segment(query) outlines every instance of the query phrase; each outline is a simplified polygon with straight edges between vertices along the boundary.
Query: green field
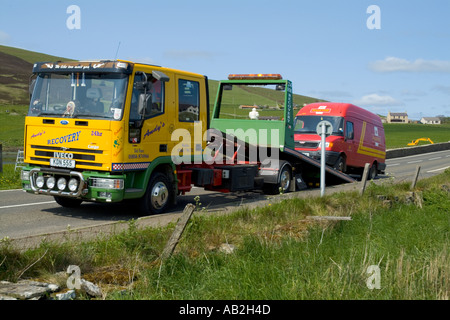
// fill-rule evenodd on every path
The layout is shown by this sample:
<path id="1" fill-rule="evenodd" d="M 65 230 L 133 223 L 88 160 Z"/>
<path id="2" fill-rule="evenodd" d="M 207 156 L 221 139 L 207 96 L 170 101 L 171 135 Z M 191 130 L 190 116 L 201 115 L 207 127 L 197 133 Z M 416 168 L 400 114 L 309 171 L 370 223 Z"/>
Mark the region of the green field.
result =
<path id="1" fill-rule="evenodd" d="M 430 138 L 435 143 L 450 141 L 450 123 L 446 123 L 441 125 L 408 124 L 384 124 L 387 150 L 389 149 L 408 147 L 407 144 L 416 139 L 421 138 Z M 419 142 L 419 145 L 431 144 L 428 142 Z"/>
<path id="2" fill-rule="evenodd" d="M 0 142 L 3 146 L 3 151 L 8 150 L 16 150 L 19 148 L 23 149 L 24 137 L 24 127 L 25 117 L 28 110 L 28 106 L 10 105 L 0 105 Z"/>

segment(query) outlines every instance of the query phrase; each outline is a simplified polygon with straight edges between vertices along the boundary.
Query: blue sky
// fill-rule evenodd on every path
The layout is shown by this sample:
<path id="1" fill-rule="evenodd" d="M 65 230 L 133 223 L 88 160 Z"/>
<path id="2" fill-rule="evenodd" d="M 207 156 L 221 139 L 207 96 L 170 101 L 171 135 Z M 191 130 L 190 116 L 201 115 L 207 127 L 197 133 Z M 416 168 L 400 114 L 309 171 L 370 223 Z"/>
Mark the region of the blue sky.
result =
<path id="1" fill-rule="evenodd" d="M 292 0 L 277 1 L 255 0 L 192 0 L 188 1 L 174 0 L 157 1 L 151 0 L 108 1 L 90 0 L 42 0 L 38 1 L 18 0 L 0 0 L 0 44 L 79 60 L 102 59 L 113 59 L 119 46 L 118 58 L 155 64 L 204 74 L 215 80 L 226 79 L 229 73 L 279 73 L 293 82 L 293 92 L 333 101 L 350 102 L 382 115 L 388 112 L 408 112 L 410 118 L 417 119 L 427 116 L 450 115 L 450 0 L 318 0 L 314 1 Z M 68 29 L 66 22 L 73 15 L 66 10 L 71 4 L 80 7 L 80 29 Z M 366 9 L 375 4 L 380 10 L 379 20 L 372 20 L 374 12 Z M 379 23 L 380 29 L 368 29 L 367 20 Z"/>

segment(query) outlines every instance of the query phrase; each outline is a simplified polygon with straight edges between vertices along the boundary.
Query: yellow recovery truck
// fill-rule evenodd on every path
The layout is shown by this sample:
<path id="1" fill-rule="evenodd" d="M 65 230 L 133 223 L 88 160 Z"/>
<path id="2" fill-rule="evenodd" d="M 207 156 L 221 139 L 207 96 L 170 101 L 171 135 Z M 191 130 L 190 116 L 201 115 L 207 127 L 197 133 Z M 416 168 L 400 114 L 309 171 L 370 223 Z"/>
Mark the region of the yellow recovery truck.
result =
<path id="1" fill-rule="evenodd" d="M 216 122 L 216 135 L 207 133 L 210 126 L 208 85 L 207 76 L 178 70 L 120 60 L 110 61 L 68 62 L 42 62 L 34 64 L 30 106 L 25 122 L 25 167 L 22 172 L 22 185 L 26 192 L 53 196 L 58 204 L 67 207 L 76 207 L 84 201 L 111 202 L 133 199 L 141 214 L 162 213 L 176 201 L 176 196 L 190 191 L 193 185 L 222 192 L 243 191 L 271 186 L 277 189 L 294 190 L 300 178 L 301 168 L 309 172 L 318 172 L 319 163 L 294 150 L 293 131 L 292 97 L 290 80 L 268 80 L 263 78 L 248 81 L 250 86 L 274 84 L 285 90 L 285 115 L 283 120 L 260 123 L 260 127 L 271 125 L 281 130 L 281 142 L 277 141 L 274 148 L 281 150 L 281 159 L 277 166 L 264 164 L 259 160 L 235 157 L 240 146 L 248 149 L 249 141 L 237 142 L 240 136 L 228 137 L 222 134 L 229 126 L 250 127 L 258 123 L 251 120 L 220 119 L 218 108 L 211 119 Z M 327 167 L 327 172 L 335 183 L 355 181 L 348 176 Z M 246 80 L 221 82 L 216 103 L 219 107 L 223 90 L 228 90 L 232 85 L 243 84 Z M 228 158 L 224 154 L 226 144 L 227 152 Z M 213 150 L 206 146 L 212 144 Z"/>

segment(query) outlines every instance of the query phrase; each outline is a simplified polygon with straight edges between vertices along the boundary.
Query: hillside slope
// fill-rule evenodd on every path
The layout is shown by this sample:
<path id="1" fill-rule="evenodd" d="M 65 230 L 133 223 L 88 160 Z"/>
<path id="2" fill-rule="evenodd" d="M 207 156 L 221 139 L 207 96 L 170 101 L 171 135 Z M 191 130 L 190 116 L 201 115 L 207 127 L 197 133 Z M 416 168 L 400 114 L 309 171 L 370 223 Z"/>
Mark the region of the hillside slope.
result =
<path id="1" fill-rule="evenodd" d="M 0 52 L 0 104 L 28 104 L 28 83 L 32 68 L 32 64 L 22 59 L 2 52 Z"/>
<path id="2" fill-rule="evenodd" d="M 28 104 L 29 102 L 28 90 L 29 86 L 29 80 L 32 71 L 33 63 L 40 61 L 47 61 L 68 60 L 63 58 L 35 52 L 17 48 L 0 45 L 0 104 L 16 105 L 21 104 Z"/>

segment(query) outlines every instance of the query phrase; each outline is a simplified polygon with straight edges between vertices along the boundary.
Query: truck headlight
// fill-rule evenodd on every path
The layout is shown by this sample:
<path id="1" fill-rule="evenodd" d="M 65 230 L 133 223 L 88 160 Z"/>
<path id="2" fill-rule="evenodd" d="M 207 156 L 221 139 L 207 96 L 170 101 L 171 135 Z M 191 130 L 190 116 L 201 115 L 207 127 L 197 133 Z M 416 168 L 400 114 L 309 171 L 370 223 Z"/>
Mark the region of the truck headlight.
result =
<path id="1" fill-rule="evenodd" d="M 21 179 L 27 181 L 31 180 L 30 179 L 30 171 L 23 171 L 22 169 L 21 175 Z"/>
<path id="2" fill-rule="evenodd" d="M 45 179 L 44 176 L 38 176 L 36 179 L 36 185 L 39 189 L 43 187 L 45 183 Z"/>
<path id="3" fill-rule="evenodd" d="M 68 187 L 70 191 L 75 192 L 78 188 L 78 180 L 74 178 L 72 178 L 69 180 Z"/>
<path id="4" fill-rule="evenodd" d="M 122 179 L 115 179 L 95 178 L 91 178 L 91 186 L 96 188 L 107 189 L 116 189 L 120 190 L 124 188 L 124 180 Z"/>
<path id="5" fill-rule="evenodd" d="M 53 177 L 49 177 L 47 180 L 46 185 L 48 189 L 52 189 L 54 188 L 56 183 L 56 179 L 52 176 Z"/>
<path id="6" fill-rule="evenodd" d="M 62 191 L 66 188 L 67 184 L 67 182 L 65 178 L 59 178 L 57 182 L 57 188 L 61 191 Z"/>

